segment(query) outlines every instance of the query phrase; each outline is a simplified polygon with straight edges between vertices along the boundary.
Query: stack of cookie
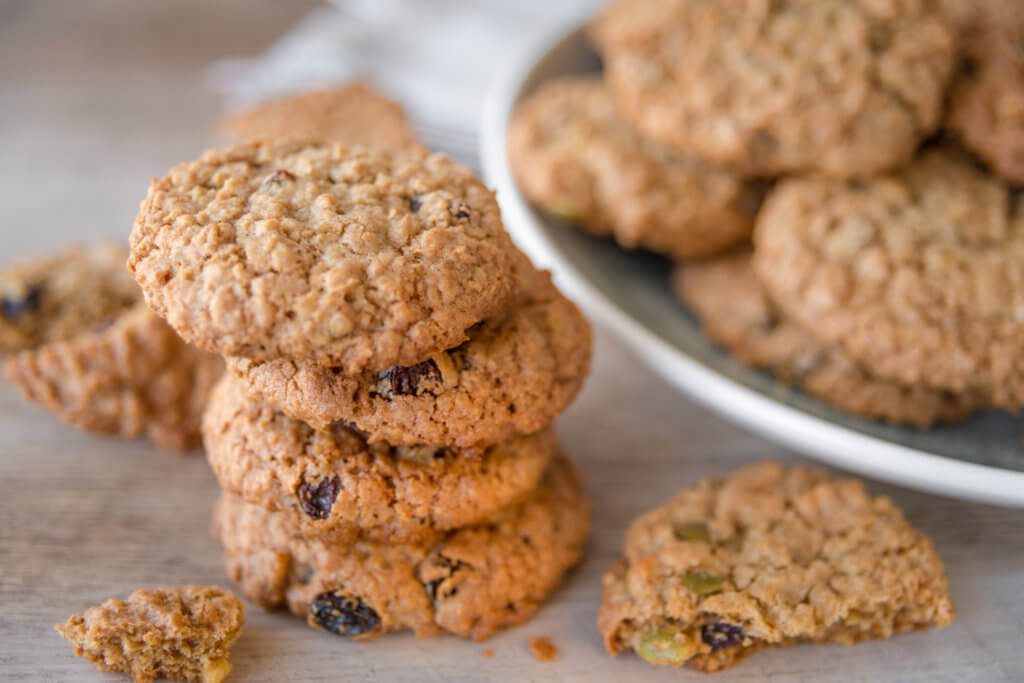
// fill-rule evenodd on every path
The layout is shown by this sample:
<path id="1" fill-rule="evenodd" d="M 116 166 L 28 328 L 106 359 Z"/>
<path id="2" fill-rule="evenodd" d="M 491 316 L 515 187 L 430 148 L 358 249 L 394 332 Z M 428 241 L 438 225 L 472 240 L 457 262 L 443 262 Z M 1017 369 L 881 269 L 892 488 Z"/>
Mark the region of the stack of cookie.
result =
<path id="1" fill-rule="evenodd" d="M 672 286 L 683 303 L 701 319 L 708 334 L 739 359 L 852 414 L 923 428 L 994 406 L 1015 410 L 1024 404 L 1024 356 L 1021 294 L 1024 212 L 1015 188 L 1024 180 L 1024 64 L 1016 47 L 1024 33 L 1021 5 L 1003 0 L 904 0 L 881 4 L 863 0 L 817 1 L 616 0 L 588 26 L 605 71 L 546 82 L 522 102 L 509 129 L 509 158 L 523 194 L 550 212 L 627 247 L 656 251 L 677 262 Z"/>
<path id="2" fill-rule="evenodd" d="M 149 304 L 188 340 L 226 356 L 228 371 L 210 399 L 202 427 L 208 458 L 225 492 L 215 509 L 214 531 L 225 547 L 226 569 L 249 598 L 267 607 L 283 604 L 315 626 L 343 636 L 366 638 L 406 627 L 421 636 L 447 632 L 480 639 L 527 618 L 580 558 L 589 527 L 589 505 L 575 467 L 561 450 L 549 423 L 572 401 L 588 370 L 591 331 L 578 310 L 515 248 L 505 232 L 493 194 L 466 168 L 414 145 L 388 149 L 278 140 L 212 150 L 153 182 L 134 227 L 129 268 L 142 286 Z"/>

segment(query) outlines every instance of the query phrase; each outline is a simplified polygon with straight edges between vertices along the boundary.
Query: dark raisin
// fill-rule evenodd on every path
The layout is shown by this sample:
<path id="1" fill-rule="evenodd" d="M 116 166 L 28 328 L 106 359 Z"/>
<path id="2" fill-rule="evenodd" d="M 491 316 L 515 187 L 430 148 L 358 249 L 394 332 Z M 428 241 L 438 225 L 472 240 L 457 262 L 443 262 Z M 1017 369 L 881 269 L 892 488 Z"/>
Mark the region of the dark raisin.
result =
<path id="1" fill-rule="evenodd" d="M 327 517 L 341 488 L 341 479 L 336 475 L 332 478 L 324 478 L 317 485 L 312 485 L 304 480 L 299 487 L 298 494 L 301 505 L 310 518 L 319 520 Z"/>
<path id="2" fill-rule="evenodd" d="M 433 573 L 440 572 L 440 575 L 428 581 L 424 584 L 429 597 L 436 601 L 438 597 L 449 598 L 457 594 L 458 587 L 454 585 L 442 588 L 443 584 L 452 578 L 458 570 L 470 566 L 461 560 L 453 560 L 443 555 L 437 554 L 434 562 L 427 566 L 427 573 Z"/>
<path id="3" fill-rule="evenodd" d="M 470 213 L 468 207 L 464 204 L 452 202 L 450 208 L 451 213 L 454 218 L 460 220 L 468 220 L 470 217 Z"/>
<path id="4" fill-rule="evenodd" d="M 296 180 L 296 176 L 290 172 L 284 169 L 277 169 L 274 173 L 269 176 L 263 181 L 262 186 L 265 187 L 272 185 L 277 185 L 287 180 L 294 181 Z"/>
<path id="5" fill-rule="evenodd" d="M 41 302 L 42 286 L 35 285 L 26 288 L 22 296 L 4 296 L 2 300 L 2 307 L 0 307 L 3 317 L 9 320 L 13 320 L 26 313 L 36 310 Z"/>
<path id="6" fill-rule="evenodd" d="M 725 623 L 711 623 L 702 626 L 701 633 L 702 641 L 711 647 L 711 652 L 741 644 L 745 638 L 745 634 L 742 628 L 736 625 Z"/>
<path id="7" fill-rule="evenodd" d="M 339 590 L 335 590 L 318 594 L 310 604 L 309 610 L 313 624 L 338 635 L 350 637 L 371 633 L 380 627 L 380 616 L 359 597 L 346 594 Z"/>
<path id="8" fill-rule="evenodd" d="M 408 203 L 410 210 L 414 212 L 418 212 L 422 207 L 423 203 L 423 199 L 421 195 L 415 195 L 407 198 Z"/>
<path id="9" fill-rule="evenodd" d="M 379 385 L 385 395 L 399 396 L 417 394 L 420 384 L 426 380 L 439 382 L 441 378 L 440 371 L 435 362 L 431 359 L 412 366 L 394 366 L 378 374 Z"/>

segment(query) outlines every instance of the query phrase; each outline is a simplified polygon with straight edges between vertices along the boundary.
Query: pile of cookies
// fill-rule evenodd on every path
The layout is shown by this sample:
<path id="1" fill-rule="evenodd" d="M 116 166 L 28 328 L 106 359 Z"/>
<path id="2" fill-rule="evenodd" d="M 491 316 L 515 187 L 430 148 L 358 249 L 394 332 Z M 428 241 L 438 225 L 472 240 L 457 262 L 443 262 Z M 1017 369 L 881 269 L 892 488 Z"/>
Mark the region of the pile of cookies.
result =
<path id="1" fill-rule="evenodd" d="M 268 608 L 284 604 L 310 624 L 342 636 L 365 638 L 404 628 L 423 636 L 446 632 L 478 639 L 528 618 L 581 556 L 589 528 L 589 505 L 576 468 L 558 444 L 550 422 L 572 401 L 589 369 L 590 328 L 581 314 L 513 244 L 505 232 L 493 194 L 467 169 L 416 144 L 367 146 L 277 139 L 213 149 L 153 182 L 132 231 L 129 265 L 150 306 L 187 340 L 226 357 L 228 370 L 211 397 L 202 424 L 208 458 L 224 491 L 214 513 L 214 530 L 225 549 L 226 569 L 247 597 Z"/>
<path id="2" fill-rule="evenodd" d="M 618 0 L 590 23 L 588 31 L 603 60 L 603 74 L 549 80 L 522 103 L 509 130 L 508 153 L 521 190 L 541 207 L 596 234 L 613 236 L 623 247 L 653 250 L 678 262 L 671 285 L 682 302 L 701 319 L 708 334 L 746 364 L 763 369 L 848 413 L 923 428 L 993 407 L 1016 410 L 1024 403 L 1024 205 L 1017 187 L 1024 182 L 1024 65 L 1019 48 L 1024 32 L 1024 10 L 1013 2 L 817 0 L 717 2 L 713 0 Z"/>

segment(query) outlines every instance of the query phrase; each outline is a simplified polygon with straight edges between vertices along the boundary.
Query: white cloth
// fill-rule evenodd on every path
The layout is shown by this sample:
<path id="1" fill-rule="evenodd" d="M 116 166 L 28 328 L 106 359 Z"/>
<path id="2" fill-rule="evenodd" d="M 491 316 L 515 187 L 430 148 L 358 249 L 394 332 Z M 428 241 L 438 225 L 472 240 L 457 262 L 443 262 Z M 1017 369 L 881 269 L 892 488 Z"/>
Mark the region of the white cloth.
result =
<path id="1" fill-rule="evenodd" d="M 332 5 L 316 8 L 263 55 L 252 59 L 226 59 L 213 64 L 208 73 L 210 85 L 225 97 L 229 109 L 247 106 L 269 97 L 363 77 L 407 108 L 416 130 L 427 144 L 466 163 L 477 165 L 476 135 L 482 103 L 493 74 L 537 32 L 549 25 L 596 10 L 604 0 L 335 0 Z"/>

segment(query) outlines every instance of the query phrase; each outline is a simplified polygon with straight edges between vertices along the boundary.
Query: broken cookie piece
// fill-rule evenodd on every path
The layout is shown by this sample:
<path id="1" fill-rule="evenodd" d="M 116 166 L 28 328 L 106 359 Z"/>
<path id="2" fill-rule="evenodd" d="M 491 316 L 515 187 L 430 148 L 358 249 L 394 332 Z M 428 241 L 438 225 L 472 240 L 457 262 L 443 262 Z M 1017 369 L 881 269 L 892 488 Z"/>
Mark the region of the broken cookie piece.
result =
<path id="1" fill-rule="evenodd" d="M 605 574 L 598 624 L 610 654 L 632 650 L 652 664 L 695 668 L 708 673 L 727 668 L 761 648 L 805 642 L 854 644 L 863 640 L 951 624 L 955 615 L 941 561 L 931 542 L 911 527 L 887 497 L 871 498 L 859 480 L 835 478 L 822 471 L 767 462 L 743 468 L 722 478 L 705 480 L 633 522 L 626 534 L 624 557 Z"/>
<path id="2" fill-rule="evenodd" d="M 152 681 L 159 677 L 203 683 L 221 683 L 230 672 L 229 649 L 239 637 L 244 620 L 244 606 L 233 593 L 217 586 L 188 585 L 136 591 L 125 601 L 111 599 L 55 626 L 59 633 L 73 644 L 76 655 L 85 656 L 101 671 L 125 672 L 138 682 Z"/>

